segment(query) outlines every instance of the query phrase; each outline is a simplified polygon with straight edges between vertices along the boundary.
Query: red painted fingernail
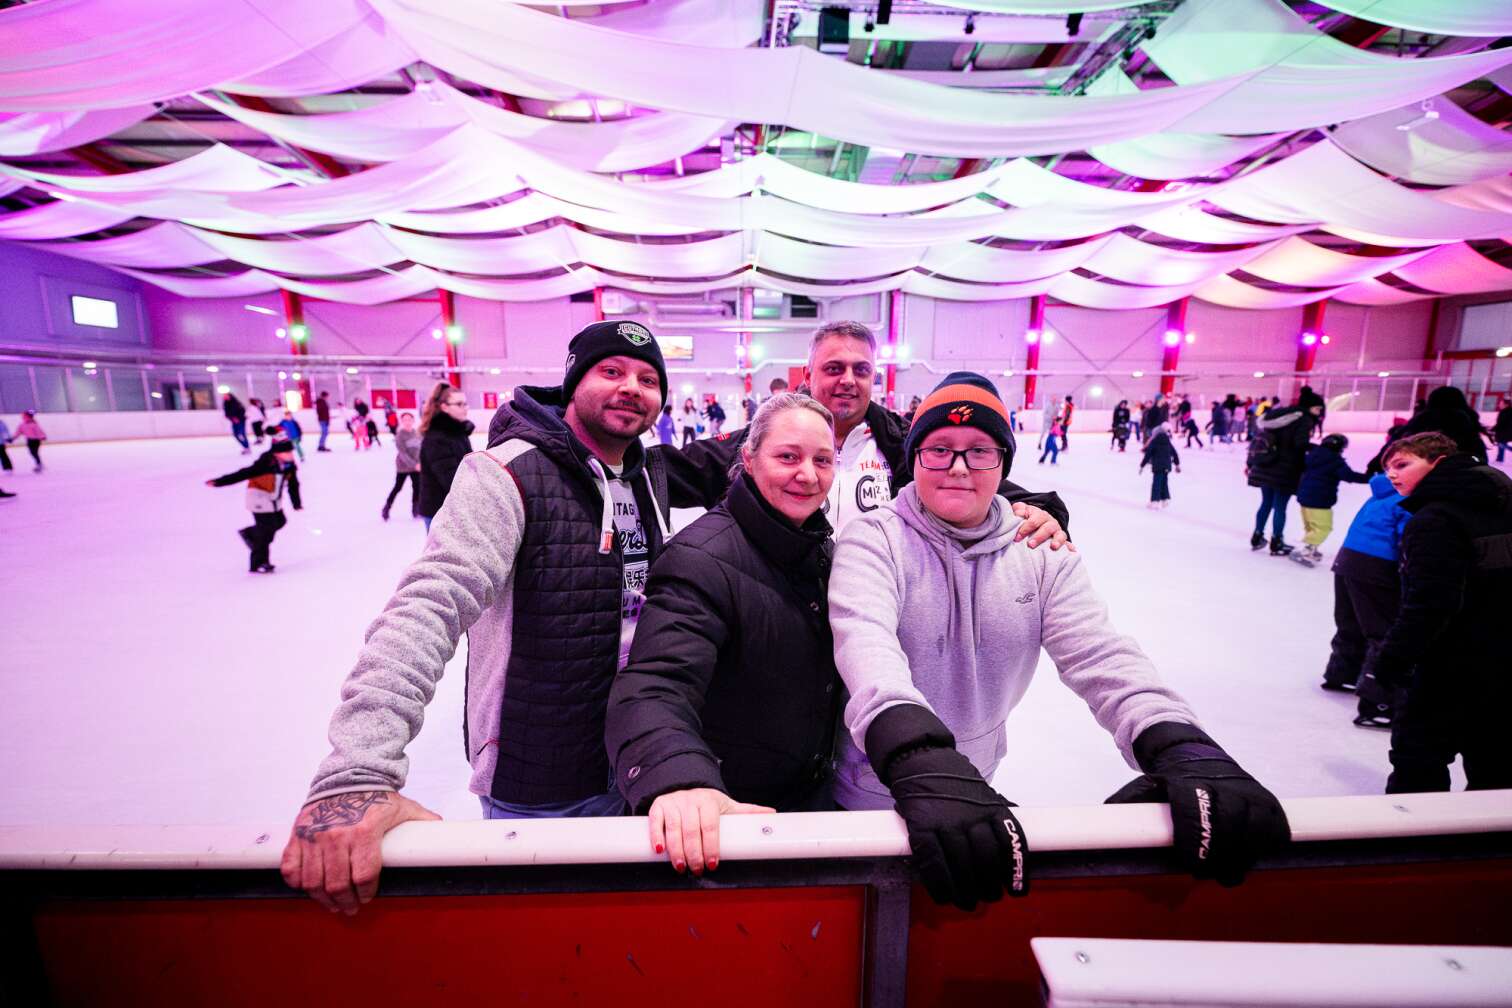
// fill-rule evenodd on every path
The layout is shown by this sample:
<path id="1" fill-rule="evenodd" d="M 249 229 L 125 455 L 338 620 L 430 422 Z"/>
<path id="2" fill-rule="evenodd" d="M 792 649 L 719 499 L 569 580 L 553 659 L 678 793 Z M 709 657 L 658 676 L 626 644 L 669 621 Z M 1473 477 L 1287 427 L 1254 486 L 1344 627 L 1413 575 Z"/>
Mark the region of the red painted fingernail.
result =
<path id="1" fill-rule="evenodd" d="M 664 852 L 664 846 L 661 844 L 655 844 L 655 853 L 660 854 Z"/>
<path id="2" fill-rule="evenodd" d="M 683 871 L 685 866 L 684 862 L 680 861 L 674 861 L 674 868 L 679 872 Z"/>
<path id="3" fill-rule="evenodd" d="M 708 869 L 711 871 L 716 870 L 718 866 L 717 860 L 711 860 L 708 864 Z"/>

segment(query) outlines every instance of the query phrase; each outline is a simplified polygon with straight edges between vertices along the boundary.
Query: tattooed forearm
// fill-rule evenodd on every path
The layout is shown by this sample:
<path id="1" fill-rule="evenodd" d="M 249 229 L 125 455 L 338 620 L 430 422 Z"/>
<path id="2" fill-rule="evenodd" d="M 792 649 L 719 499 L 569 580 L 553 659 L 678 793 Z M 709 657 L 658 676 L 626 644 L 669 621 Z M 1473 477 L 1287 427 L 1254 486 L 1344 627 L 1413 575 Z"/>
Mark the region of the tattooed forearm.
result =
<path id="1" fill-rule="evenodd" d="M 349 793 L 333 796 L 319 801 L 307 808 L 308 820 L 295 826 L 295 835 L 302 840 L 314 840 L 317 834 L 334 828 L 355 825 L 361 821 L 369 808 L 375 805 L 386 804 L 390 801 L 391 792 L 378 791 Z"/>

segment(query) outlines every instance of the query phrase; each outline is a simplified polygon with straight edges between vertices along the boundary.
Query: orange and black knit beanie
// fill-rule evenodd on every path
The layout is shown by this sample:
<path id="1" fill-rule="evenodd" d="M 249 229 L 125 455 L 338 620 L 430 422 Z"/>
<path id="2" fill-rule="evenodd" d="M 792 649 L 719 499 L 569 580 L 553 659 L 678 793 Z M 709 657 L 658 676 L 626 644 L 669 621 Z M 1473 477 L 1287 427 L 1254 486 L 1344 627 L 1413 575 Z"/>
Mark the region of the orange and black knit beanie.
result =
<path id="1" fill-rule="evenodd" d="M 1016 450 L 1016 442 L 1010 427 L 1008 411 L 990 379 L 975 372 L 959 371 L 950 374 L 925 398 L 917 410 L 905 442 L 905 455 L 911 465 L 915 452 L 925 437 L 938 428 L 952 425 L 973 427 L 984 431 L 1006 450 L 1003 472 L 1006 476 Z"/>

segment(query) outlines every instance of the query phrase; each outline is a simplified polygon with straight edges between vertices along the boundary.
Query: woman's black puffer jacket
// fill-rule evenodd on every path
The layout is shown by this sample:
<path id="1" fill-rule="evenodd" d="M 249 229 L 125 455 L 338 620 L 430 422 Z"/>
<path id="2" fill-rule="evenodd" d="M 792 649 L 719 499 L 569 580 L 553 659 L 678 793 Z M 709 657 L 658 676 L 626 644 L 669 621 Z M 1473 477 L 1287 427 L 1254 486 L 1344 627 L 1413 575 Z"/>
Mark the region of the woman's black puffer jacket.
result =
<path id="1" fill-rule="evenodd" d="M 829 780 L 842 690 L 834 663 L 826 600 L 832 545 L 830 525 L 818 511 L 799 529 L 763 500 L 750 476 L 736 478 L 725 500 L 672 539 L 653 567 L 629 660 L 610 690 L 605 737 L 617 784 L 635 815 L 643 815 L 658 795 L 688 788 L 717 788 L 737 800 L 789 811 L 804 809 Z"/>
<path id="2" fill-rule="evenodd" d="M 438 513 L 448 494 L 457 470 L 462 460 L 472 449 L 469 438 L 475 427 L 470 421 L 458 421 L 439 409 L 433 416 L 423 437 L 420 454 L 421 470 L 419 480 L 419 513 L 426 518 L 433 518 Z"/>

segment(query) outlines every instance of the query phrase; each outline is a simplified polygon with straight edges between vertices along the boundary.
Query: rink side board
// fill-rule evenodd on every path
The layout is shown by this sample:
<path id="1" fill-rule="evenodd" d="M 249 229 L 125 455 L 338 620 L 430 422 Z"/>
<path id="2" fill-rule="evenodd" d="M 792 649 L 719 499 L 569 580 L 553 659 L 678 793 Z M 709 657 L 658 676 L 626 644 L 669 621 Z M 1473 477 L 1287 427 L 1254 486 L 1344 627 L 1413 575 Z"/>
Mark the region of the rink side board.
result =
<path id="1" fill-rule="evenodd" d="M 1179 875 L 1133 817 L 1120 841 L 1138 846 L 1096 848 L 1057 829 L 1055 817 L 1025 809 L 1025 833 L 1056 837 L 1074 849 L 1035 850 L 1032 894 L 967 913 L 935 906 L 912 881 L 892 824 L 861 813 L 814 817 L 749 817 L 730 838 L 749 858 L 725 860 L 716 877 L 693 881 L 641 856 L 643 820 L 559 821 L 547 829 L 564 864 L 545 864 L 540 851 L 488 851 L 468 863 L 455 836 L 531 837 L 522 826 L 501 834 L 493 824 L 437 823 L 386 842 L 382 896 L 353 919 L 331 914 L 285 888 L 275 868 L 277 851 L 220 848 L 182 859 L 144 846 L 43 850 L 17 832 L 0 829 L 3 939 L 15 962 L 0 981 L 0 1003 L 78 1005 L 319 1003 L 323 1005 L 425 1004 L 476 997 L 499 1003 L 657 1005 L 693 990 L 722 1006 L 1040 1004 L 1040 983 L 1028 939 L 1039 936 L 1485 945 L 1512 945 L 1512 795 L 1435 799 L 1433 817 L 1409 800 L 1364 799 L 1421 814 L 1404 836 L 1369 829 L 1353 840 L 1300 803 L 1286 803 L 1301 842 L 1232 890 Z M 594 843 L 613 864 L 585 863 Z M 743 832 L 788 846 L 762 850 Z M 1106 809 L 1088 810 L 1075 820 L 1106 818 Z"/>

